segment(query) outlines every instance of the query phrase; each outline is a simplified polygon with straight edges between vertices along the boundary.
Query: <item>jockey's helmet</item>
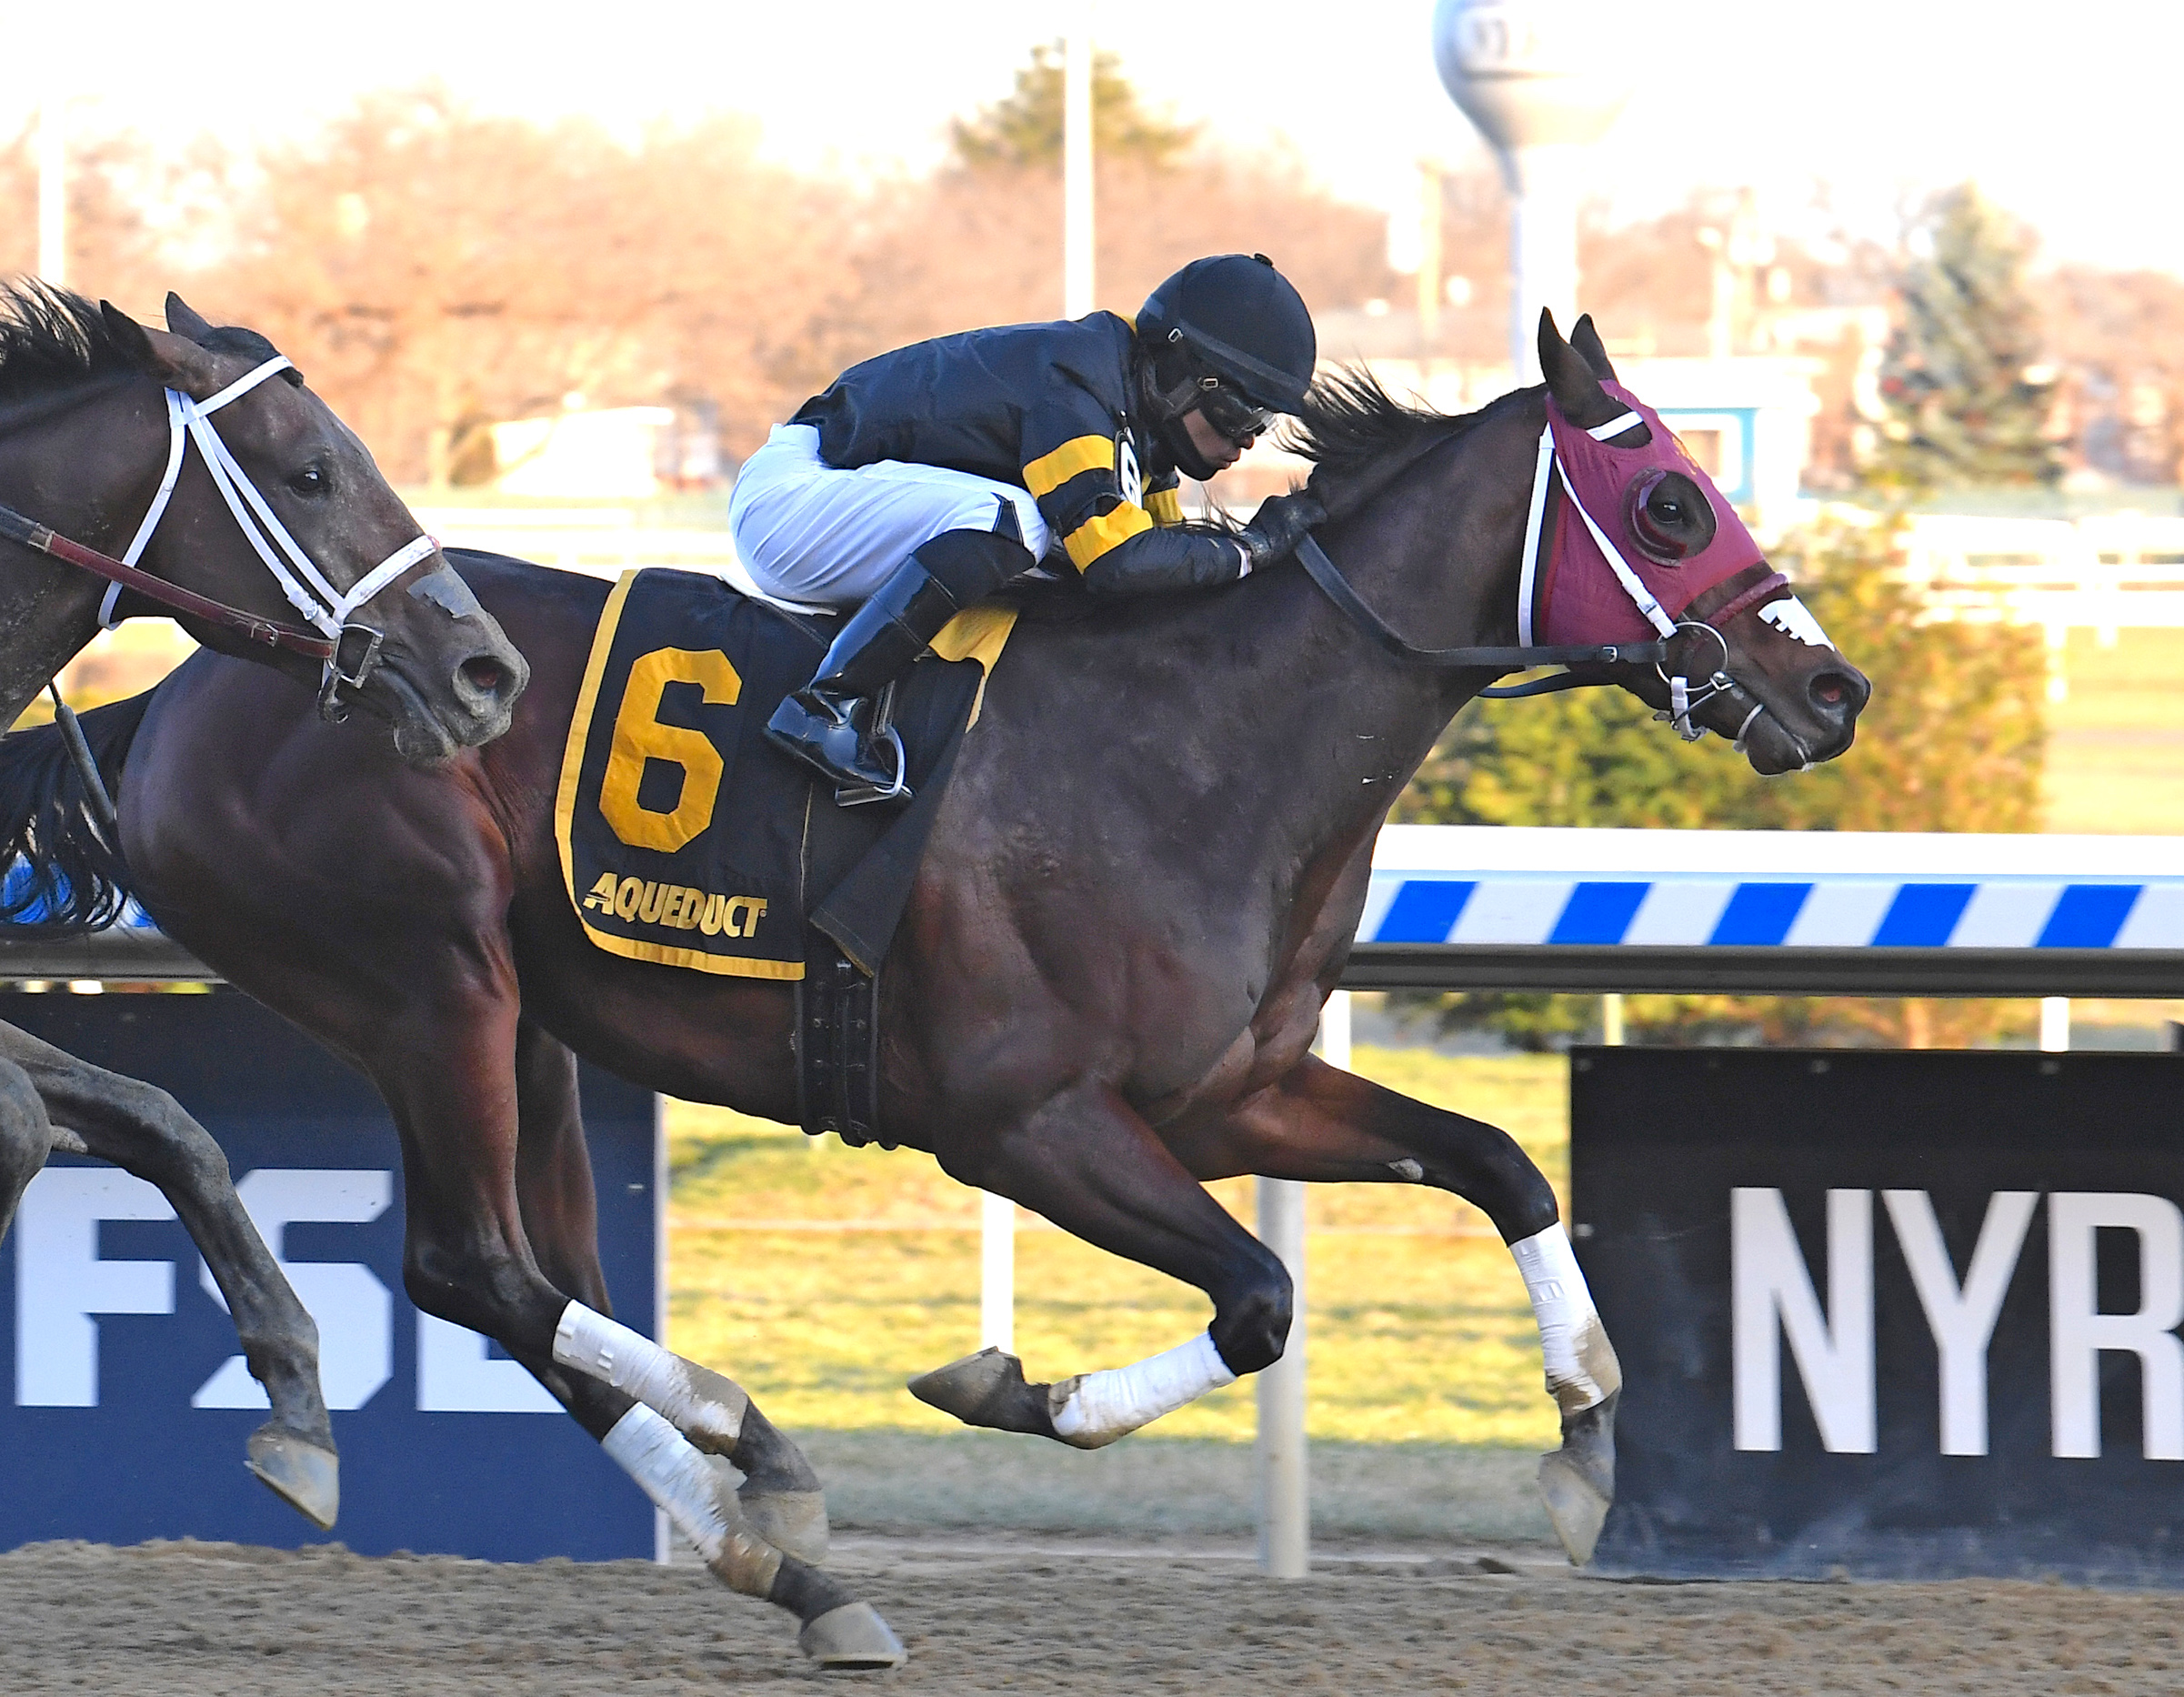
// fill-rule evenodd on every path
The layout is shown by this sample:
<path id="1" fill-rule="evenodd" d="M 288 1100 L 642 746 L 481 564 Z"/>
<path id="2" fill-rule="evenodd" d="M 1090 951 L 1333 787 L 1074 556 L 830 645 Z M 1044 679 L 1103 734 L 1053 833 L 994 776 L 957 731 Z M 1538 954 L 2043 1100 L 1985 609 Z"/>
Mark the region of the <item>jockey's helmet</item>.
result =
<path id="1" fill-rule="evenodd" d="M 1274 414 L 1295 412 L 1310 383 L 1317 359 L 1316 336 L 1310 315 L 1298 293 L 1263 254 L 1215 256 L 1195 260 L 1160 284 L 1147 298 L 1137 317 L 1137 344 L 1150 363 L 1147 398 L 1161 433 L 1185 472 L 1199 478 L 1212 474 L 1180 427 L 1184 415 L 1199 408 L 1220 434 L 1242 442 L 1265 428 Z"/>

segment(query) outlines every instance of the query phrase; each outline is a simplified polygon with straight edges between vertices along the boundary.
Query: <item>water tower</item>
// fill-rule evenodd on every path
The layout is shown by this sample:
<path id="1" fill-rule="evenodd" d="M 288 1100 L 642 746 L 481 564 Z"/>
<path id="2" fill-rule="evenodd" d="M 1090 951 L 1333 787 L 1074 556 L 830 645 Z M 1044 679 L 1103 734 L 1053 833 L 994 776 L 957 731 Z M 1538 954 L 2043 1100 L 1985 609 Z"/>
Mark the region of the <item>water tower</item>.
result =
<path id="1" fill-rule="evenodd" d="M 1435 63 L 1447 91 L 1496 149 L 1512 198 L 1510 352 L 1518 383 L 1538 381 L 1536 327 L 1541 307 L 1551 308 L 1566 331 L 1574 317 L 1578 295 L 1577 221 L 1587 151 L 1611 125 L 1628 99 L 1633 45 L 1622 8 L 1597 0 L 1438 0 L 1433 23 Z"/>

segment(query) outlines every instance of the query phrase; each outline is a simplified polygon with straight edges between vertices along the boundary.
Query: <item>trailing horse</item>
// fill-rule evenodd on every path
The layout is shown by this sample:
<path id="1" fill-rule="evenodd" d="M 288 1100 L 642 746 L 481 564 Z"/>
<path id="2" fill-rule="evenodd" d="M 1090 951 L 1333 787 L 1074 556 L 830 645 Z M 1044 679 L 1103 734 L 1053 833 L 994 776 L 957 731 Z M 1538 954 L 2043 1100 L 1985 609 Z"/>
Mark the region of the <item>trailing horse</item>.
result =
<path id="1" fill-rule="evenodd" d="M 1059 594 L 1027 606 L 958 757 L 881 979 L 884 1122 L 958 1180 L 1011 1198 L 1089 1241 L 1201 1288 L 1214 1306 L 1207 1334 L 1139 1367 L 1028 1386 L 1010 1357 L 975 1356 L 924 1381 L 921 1392 L 972 1420 L 1095 1446 L 1282 1353 L 1292 1297 L 1281 1263 L 1207 1196 L 1202 1180 L 1234 1175 L 1437 1186 L 1477 1204 L 1521 1255 L 1566 1434 L 1545 1482 L 1572 1555 L 1588 1554 L 1611 1493 L 1615 1359 L 1561 1239 L 1551 1188 L 1506 1133 L 1324 1065 L 1307 1050 L 1359 921 L 1378 826 L 1451 717 L 1538 635 L 1603 638 L 1569 624 L 1588 580 L 1558 538 L 1595 534 L 1619 571 L 1620 623 L 1658 644 L 1658 667 L 1594 653 L 1596 675 L 1636 692 L 1688 729 L 1731 736 L 1760 772 L 1794 770 L 1847 749 L 1868 689 L 1756 554 L 1723 560 L 1743 528 L 1612 378 L 1588 324 L 1575 349 L 1543 324 L 1547 382 L 1460 419 L 1408 409 L 1358 381 L 1321 388 L 1301 425 L 1325 509 L 1314 568 L 1268 568 L 1227 589 L 1108 606 Z M 794 1612 L 821 1662 L 869 1667 L 901 1658 L 891 1633 L 821 1569 L 816 1478 L 738 1386 L 607 1320 L 572 1050 L 652 1088 L 786 1120 L 797 1113 L 791 991 L 778 980 L 691 973 L 606 953 L 587 942 L 561 878 L 553 820 L 558 768 L 606 587 L 486 556 L 457 564 L 535 667 L 507 737 L 425 770 L 315 718 L 307 698 L 264 671 L 205 656 L 98 724 L 120 749 L 122 835 L 135 893 L 171 936 L 366 1070 L 389 1101 L 405 1150 L 407 1291 L 423 1310 L 488 1333 L 527 1367 L 674 1518 L 727 1584 Z M 1630 458 L 1638 474 L 1603 500 L 1577 436 Z M 730 1495 L 706 1458 L 725 1457 L 746 1477 Z"/>
<path id="2" fill-rule="evenodd" d="M 266 662 L 314 685 L 330 718 L 358 703 L 386 728 L 342 734 L 421 759 L 439 758 L 501 731 L 528 668 L 419 530 L 361 445 L 261 336 L 211 326 L 170 296 L 168 332 L 145 328 L 110 306 L 30 283 L 0 289 L 0 725 L 10 724 L 111 613 L 174 611 L 198 640 Z M 273 1412 L 246 1442 L 251 1471 L 322 1529 L 333 1525 L 338 1503 L 337 1457 L 318 1381 L 316 1328 L 249 1220 L 214 1140 L 164 1091 L 85 1064 L 10 1026 L 0 1024 L 0 1234 L 28 1183 L 54 1150 L 98 1156 L 159 1187 L 190 1230 L 233 1313 L 250 1371 L 265 1386 Z M 97 786 L 86 787 L 78 762 L 121 769 L 108 719 L 74 759 L 58 728 L 9 738 L 0 806 L 8 834 L 0 854 L 23 871 L 0 894 L 0 917 L 16 935 L 63 932 L 108 922 L 119 912 L 120 855 Z M 302 612 L 313 628 L 281 622 Z"/>

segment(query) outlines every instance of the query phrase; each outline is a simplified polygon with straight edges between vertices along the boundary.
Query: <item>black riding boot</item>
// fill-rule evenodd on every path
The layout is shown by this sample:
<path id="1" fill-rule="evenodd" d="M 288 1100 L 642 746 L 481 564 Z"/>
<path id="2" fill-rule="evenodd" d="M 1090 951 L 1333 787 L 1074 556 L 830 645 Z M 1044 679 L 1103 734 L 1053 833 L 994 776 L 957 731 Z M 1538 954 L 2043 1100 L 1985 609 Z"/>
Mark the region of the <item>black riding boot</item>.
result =
<path id="1" fill-rule="evenodd" d="M 1013 510 L 1003 507 L 1008 531 L 952 530 L 922 544 L 839 630 L 811 683 L 784 698 L 766 727 L 774 744 L 803 759 L 843 788 L 882 791 L 860 799 L 907 800 L 910 795 L 900 768 L 903 753 L 899 739 L 890 732 L 883 741 L 873 735 L 874 700 L 888 683 L 904 674 L 956 612 L 988 596 L 1034 562 L 1019 538 L 1013 534 Z"/>
<path id="2" fill-rule="evenodd" d="M 898 738 L 876 739 L 871 731 L 875 698 L 924 652 L 929 641 L 959 608 L 952 597 L 913 556 L 841 628 L 810 684 L 783 698 L 766 728 L 774 744 L 800 758 L 843 788 L 896 790 L 902 777 L 897 766 L 902 756 Z"/>

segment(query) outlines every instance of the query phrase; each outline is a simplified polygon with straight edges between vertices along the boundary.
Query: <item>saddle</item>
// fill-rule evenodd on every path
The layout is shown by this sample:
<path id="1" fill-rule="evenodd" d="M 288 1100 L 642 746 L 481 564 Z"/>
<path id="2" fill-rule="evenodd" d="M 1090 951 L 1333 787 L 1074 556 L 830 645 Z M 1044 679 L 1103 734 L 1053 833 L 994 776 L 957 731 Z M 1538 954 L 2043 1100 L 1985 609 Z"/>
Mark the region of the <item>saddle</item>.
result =
<path id="1" fill-rule="evenodd" d="M 807 1132 L 835 1131 L 855 1144 L 877 1139 L 877 983 L 963 738 L 982 708 L 985 678 L 1013 629 L 1017 610 L 998 604 L 974 608 L 952 621 L 897 688 L 887 710 L 903 741 L 916 798 L 900 811 L 837 807 L 831 788 L 768 742 L 762 728 L 782 696 L 805 683 L 825 652 L 837 620 L 776 608 L 703 574 L 654 568 L 626 573 L 610 594 L 596 631 L 564 751 L 556 810 L 556 840 L 568 896 L 590 940 L 620 957 L 719 975 L 795 982 L 801 1124 Z"/>

